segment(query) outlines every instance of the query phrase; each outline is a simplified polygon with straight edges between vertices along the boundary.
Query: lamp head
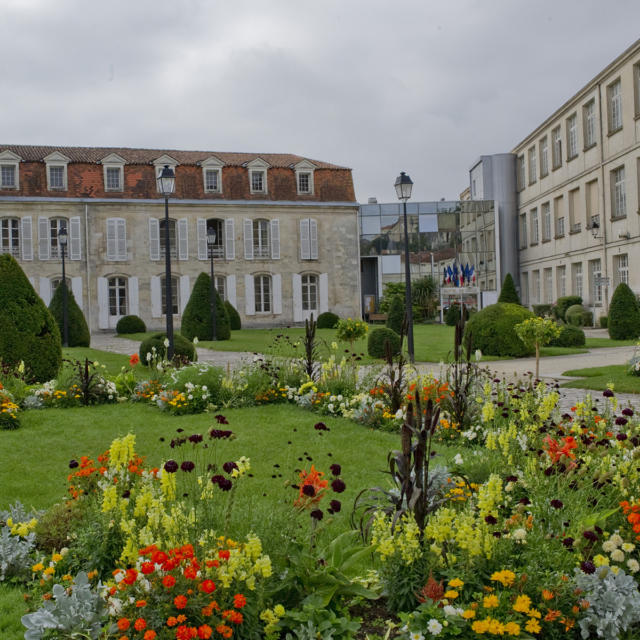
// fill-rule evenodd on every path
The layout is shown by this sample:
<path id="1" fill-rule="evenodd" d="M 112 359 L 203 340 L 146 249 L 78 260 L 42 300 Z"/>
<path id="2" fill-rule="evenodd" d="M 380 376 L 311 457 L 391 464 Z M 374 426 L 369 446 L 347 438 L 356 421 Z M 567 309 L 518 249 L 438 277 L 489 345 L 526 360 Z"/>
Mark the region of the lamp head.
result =
<path id="1" fill-rule="evenodd" d="M 412 189 L 413 183 L 411 179 L 405 172 L 401 172 L 399 176 L 397 177 L 394 185 L 396 190 L 397 196 L 400 201 L 406 202 L 411 196 Z"/>
<path id="2" fill-rule="evenodd" d="M 158 185 L 158 190 L 163 196 L 168 197 L 174 192 L 175 188 L 175 174 L 173 170 L 167 165 L 165 165 L 157 179 Z"/>
<path id="3" fill-rule="evenodd" d="M 63 226 L 59 229 L 58 234 L 58 241 L 60 245 L 65 246 L 67 245 L 68 237 L 67 229 L 66 226 Z"/>

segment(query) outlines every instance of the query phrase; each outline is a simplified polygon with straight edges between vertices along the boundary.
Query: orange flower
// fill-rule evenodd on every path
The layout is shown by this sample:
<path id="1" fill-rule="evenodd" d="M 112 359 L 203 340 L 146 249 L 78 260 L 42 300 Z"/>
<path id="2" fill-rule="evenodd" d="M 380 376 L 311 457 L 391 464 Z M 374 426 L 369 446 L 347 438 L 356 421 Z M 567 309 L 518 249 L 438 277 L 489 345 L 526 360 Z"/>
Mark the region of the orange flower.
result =
<path id="1" fill-rule="evenodd" d="M 138 631 L 141 631 L 145 629 L 147 625 L 146 620 L 143 618 L 137 618 L 134 624 L 134 628 Z"/>
<path id="2" fill-rule="evenodd" d="M 222 618 L 234 624 L 241 624 L 243 621 L 243 616 L 241 613 L 234 610 L 227 610 L 222 612 Z"/>
<path id="3" fill-rule="evenodd" d="M 243 608 L 246 604 L 247 603 L 246 598 L 243 594 L 235 594 L 234 597 L 234 604 L 233 606 L 237 609 Z"/>
<path id="4" fill-rule="evenodd" d="M 553 592 L 547 589 L 543 589 L 542 592 L 542 598 L 545 600 L 550 600 L 554 598 L 554 596 Z"/>
<path id="5" fill-rule="evenodd" d="M 153 640 L 157 637 L 157 633 L 153 630 L 147 630 L 143 636 L 143 640 Z"/>
<path id="6" fill-rule="evenodd" d="M 205 640 L 209 639 L 212 635 L 213 634 L 213 630 L 209 625 L 205 624 L 202 624 L 198 629 L 198 638 Z"/>
<path id="7" fill-rule="evenodd" d="M 136 607 L 139 608 L 145 607 L 147 604 L 146 600 L 138 600 L 136 603 Z"/>
<path id="8" fill-rule="evenodd" d="M 205 593 L 211 593 L 216 590 L 216 586 L 215 584 L 212 580 L 209 579 L 205 580 L 200 584 L 199 589 Z"/>
<path id="9" fill-rule="evenodd" d="M 220 624 L 216 626 L 216 632 L 223 636 L 225 638 L 230 638 L 233 632 L 232 628 L 228 626 L 223 624 Z"/>
<path id="10" fill-rule="evenodd" d="M 183 595 L 179 595 L 174 598 L 174 604 L 177 609 L 183 609 L 186 607 L 187 603 L 187 598 Z"/>
<path id="11" fill-rule="evenodd" d="M 122 631 L 123 631 L 127 630 L 130 626 L 130 621 L 126 618 L 120 618 L 117 623 L 118 628 Z"/>
<path id="12" fill-rule="evenodd" d="M 180 626 L 176 631 L 176 640 L 191 640 L 197 637 L 197 627 Z"/>
<path id="13" fill-rule="evenodd" d="M 561 616 L 561 612 L 558 610 L 554 610 L 550 609 L 546 615 L 544 619 L 544 621 L 548 622 L 552 622 L 559 618 Z"/>
<path id="14" fill-rule="evenodd" d="M 167 626 L 172 627 L 178 624 L 178 621 L 176 617 L 172 616 L 170 616 L 167 620 Z"/>
<path id="15" fill-rule="evenodd" d="M 176 582 L 175 577 L 170 575 L 168 575 L 163 578 L 162 582 L 165 588 L 170 588 L 174 586 Z"/>
<path id="16" fill-rule="evenodd" d="M 140 359 L 137 353 L 134 353 L 130 358 L 129 362 L 132 367 L 137 365 L 140 361 Z"/>
<path id="17" fill-rule="evenodd" d="M 324 473 L 316 470 L 313 463 L 309 472 L 302 470 L 299 475 L 301 482 L 299 490 L 299 497 L 294 504 L 298 508 L 306 508 L 318 503 L 324 494 L 324 492 L 328 485 L 328 480 L 323 480 Z M 304 487 L 311 487 L 314 491 L 312 492 Z"/>

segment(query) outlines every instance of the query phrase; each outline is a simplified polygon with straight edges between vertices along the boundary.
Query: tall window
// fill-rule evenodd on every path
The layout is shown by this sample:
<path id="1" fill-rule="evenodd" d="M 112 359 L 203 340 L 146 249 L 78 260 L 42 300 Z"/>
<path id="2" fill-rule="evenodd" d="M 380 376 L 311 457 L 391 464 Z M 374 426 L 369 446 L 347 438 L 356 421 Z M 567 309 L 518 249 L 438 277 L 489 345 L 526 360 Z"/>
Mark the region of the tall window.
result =
<path id="1" fill-rule="evenodd" d="M 16 188 L 16 169 L 15 165 L 0 165 L 0 188 L 7 189 L 11 189 Z"/>
<path id="2" fill-rule="evenodd" d="M 178 314 L 179 305 L 178 292 L 178 276 L 172 276 L 171 279 L 172 315 Z M 160 277 L 161 293 L 162 314 L 166 316 L 166 280 L 165 276 Z"/>
<path id="3" fill-rule="evenodd" d="M 578 155 L 577 119 L 577 115 L 575 113 L 566 120 L 567 133 L 567 159 L 570 160 L 574 158 Z"/>
<path id="4" fill-rule="evenodd" d="M 215 275 L 215 286 L 218 293 L 220 297 L 223 302 L 227 300 L 226 281 L 226 277 L 221 275 Z"/>
<path id="5" fill-rule="evenodd" d="M 625 167 L 623 166 L 616 169 L 611 172 L 612 208 L 612 217 L 617 218 L 626 217 L 626 202 L 625 179 Z"/>
<path id="6" fill-rule="evenodd" d="M 552 130 L 552 168 L 555 169 L 559 168 L 562 164 L 562 149 L 561 130 L 559 126 Z"/>
<path id="7" fill-rule="evenodd" d="M 106 190 L 113 191 L 117 191 L 122 190 L 122 182 L 121 178 L 122 172 L 122 167 L 106 167 L 105 173 L 106 179 Z"/>
<path id="8" fill-rule="evenodd" d="M 254 258 L 267 258 L 271 256 L 270 235 L 270 221 L 263 219 L 257 219 L 253 221 L 253 252 Z"/>
<path id="9" fill-rule="evenodd" d="M 622 283 L 629 284 L 628 254 L 621 254 L 614 257 L 613 261 L 614 265 L 614 285 L 616 286 Z"/>
<path id="10" fill-rule="evenodd" d="M 59 232 L 62 228 L 66 228 L 68 234 L 69 234 L 69 227 L 67 219 L 63 218 L 49 218 L 50 232 L 50 250 L 49 255 L 50 259 L 53 259 L 61 257 L 61 251 L 58 239 Z M 69 257 L 68 250 L 69 235 L 67 237 L 67 247 L 65 250 L 65 256 Z"/>
<path id="11" fill-rule="evenodd" d="M 271 277 L 268 275 L 259 275 L 254 277 L 255 303 L 255 309 L 257 313 L 270 313 L 272 309 L 272 302 L 271 298 L 272 294 L 271 281 Z"/>
<path id="12" fill-rule="evenodd" d="M 553 287 L 552 268 L 544 268 L 544 283 L 545 303 L 549 304 L 553 302 Z"/>
<path id="13" fill-rule="evenodd" d="M 566 296 L 566 266 L 562 265 L 557 267 L 556 271 L 557 281 L 557 293 L 558 297 L 562 297 Z"/>
<path id="14" fill-rule="evenodd" d="M 527 236 L 528 236 L 527 230 L 527 226 L 526 213 L 520 215 L 520 248 L 526 248 L 528 244 Z"/>
<path id="15" fill-rule="evenodd" d="M 618 79 L 607 87 L 608 118 L 609 132 L 610 134 L 622 128 L 622 109 L 621 80 Z"/>
<path id="16" fill-rule="evenodd" d="M 552 233 L 552 223 L 551 210 L 550 203 L 542 203 L 541 210 L 542 214 L 543 234 L 543 241 L 547 241 L 551 239 Z"/>
<path id="17" fill-rule="evenodd" d="M 224 233 L 225 231 L 224 220 L 220 219 L 211 218 L 206 220 L 207 235 L 211 229 L 215 232 L 215 240 L 212 248 L 213 256 L 217 258 L 223 258 L 225 255 L 225 238 Z"/>
<path id="18" fill-rule="evenodd" d="M 589 261 L 591 286 L 591 294 L 593 303 L 598 304 L 602 303 L 602 285 L 598 284 L 601 274 L 601 263 L 600 259 L 597 259 Z"/>
<path id="19" fill-rule="evenodd" d="M 266 176 L 265 171 L 261 170 L 250 170 L 250 189 L 252 193 L 264 193 L 266 190 Z"/>
<path id="20" fill-rule="evenodd" d="M 311 173 L 307 172 L 300 172 L 297 174 L 298 182 L 298 192 L 302 194 L 312 193 Z"/>
<path id="21" fill-rule="evenodd" d="M 169 241 L 171 250 L 170 253 L 172 259 L 177 259 L 177 247 L 176 224 L 175 220 L 169 219 Z M 159 238 L 160 254 L 161 258 L 164 258 L 166 254 L 166 235 L 165 231 L 166 225 L 165 219 L 161 219 L 159 222 Z"/>
<path id="22" fill-rule="evenodd" d="M 529 184 L 535 183 L 537 179 L 537 165 L 536 150 L 535 145 L 528 150 L 528 162 L 529 180 Z"/>
<path id="23" fill-rule="evenodd" d="M 205 169 L 205 191 L 210 192 L 220 192 L 220 169 Z"/>
<path id="24" fill-rule="evenodd" d="M 304 311 L 317 311 L 318 307 L 318 276 L 311 274 L 302 275 L 302 307 Z"/>
<path id="25" fill-rule="evenodd" d="M 528 273 L 524 272 L 521 275 L 521 297 L 523 305 L 527 306 L 529 303 L 529 284 Z"/>
<path id="26" fill-rule="evenodd" d="M 640 63 L 636 63 L 633 68 L 634 86 L 634 97 L 635 115 L 636 117 L 640 116 Z"/>
<path id="27" fill-rule="evenodd" d="M 583 295 L 583 276 L 582 263 L 576 263 L 572 265 L 573 294 L 574 295 L 582 297 Z"/>
<path id="28" fill-rule="evenodd" d="M 109 313 L 112 316 L 122 316 L 127 315 L 127 278 L 120 276 L 116 276 L 108 279 Z"/>
<path id="29" fill-rule="evenodd" d="M 585 149 L 595 145 L 596 143 L 596 125 L 595 104 L 595 100 L 590 100 L 583 108 L 584 143 Z"/>
<path id="30" fill-rule="evenodd" d="M 563 196 L 559 196 L 554 199 L 554 214 L 556 222 L 556 237 L 563 237 L 565 234 L 565 222 L 564 201 Z"/>
<path id="31" fill-rule="evenodd" d="M 49 173 L 49 189 L 59 189 L 64 190 L 66 187 L 66 179 L 65 181 L 66 168 L 65 166 L 51 165 L 48 167 Z"/>
<path id="32" fill-rule="evenodd" d="M 9 253 L 15 257 L 19 257 L 20 247 L 19 220 L 16 218 L 2 218 L 0 221 L 0 253 Z"/>
<path id="33" fill-rule="evenodd" d="M 532 298 L 531 302 L 534 304 L 539 304 L 540 300 L 540 274 L 539 270 L 534 270 L 536 271 L 532 271 L 532 285 L 531 298 Z"/>
<path id="34" fill-rule="evenodd" d="M 540 142 L 540 178 L 545 177 L 548 173 L 549 169 L 548 156 L 548 139 L 546 135 Z"/>
<path id="35" fill-rule="evenodd" d="M 531 244 L 533 245 L 538 244 L 539 240 L 538 210 L 533 208 L 530 213 L 531 229 Z"/>
<path id="36" fill-rule="evenodd" d="M 525 162 L 524 155 L 522 155 L 517 157 L 517 188 L 520 190 L 524 189 L 525 185 Z"/>

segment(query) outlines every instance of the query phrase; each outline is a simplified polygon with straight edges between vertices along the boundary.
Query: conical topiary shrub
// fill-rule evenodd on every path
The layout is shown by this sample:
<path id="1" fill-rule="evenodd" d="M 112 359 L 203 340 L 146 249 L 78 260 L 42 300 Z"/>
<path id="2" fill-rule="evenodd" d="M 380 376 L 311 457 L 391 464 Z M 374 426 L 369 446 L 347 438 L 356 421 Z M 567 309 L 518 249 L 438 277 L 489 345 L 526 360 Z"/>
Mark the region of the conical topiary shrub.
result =
<path id="1" fill-rule="evenodd" d="M 60 333 L 53 317 L 42 300 L 36 293 L 23 271 L 13 257 L 4 253 L 0 258 L 0 361 L 7 364 L 17 366 L 23 361 L 28 374 L 34 381 L 44 382 L 56 377 L 62 360 Z"/>
<path id="2" fill-rule="evenodd" d="M 241 330 L 241 320 L 240 316 L 238 312 L 235 308 L 229 301 L 230 300 L 225 300 L 224 304 L 229 320 L 231 330 Z"/>
<path id="3" fill-rule="evenodd" d="M 510 273 L 507 273 L 504 279 L 501 290 L 498 300 L 499 303 L 508 303 L 521 304 L 515 286 L 513 279 Z"/>
<path id="4" fill-rule="evenodd" d="M 399 335 L 403 333 L 402 331 L 405 317 L 405 306 L 404 301 L 401 296 L 397 295 L 392 298 L 387 316 L 386 327 L 392 330 Z"/>
<path id="5" fill-rule="evenodd" d="M 209 275 L 203 272 L 198 276 L 183 314 L 181 328 L 182 335 L 191 340 L 196 337 L 200 340 L 213 340 L 210 290 L 211 280 Z M 230 324 L 225 306 L 216 289 L 216 340 L 230 340 Z"/>
<path id="6" fill-rule="evenodd" d="M 634 339 L 640 336 L 640 310 L 637 299 L 635 295 L 626 283 L 620 283 L 615 290 L 611 300 L 608 318 L 608 330 L 610 338 L 618 340 L 630 339 Z"/>
<path id="7" fill-rule="evenodd" d="M 85 318 L 75 299 L 72 291 L 68 289 L 65 282 L 61 281 L 54 294 L 49 306 L 49 310 L 56 321 L 59 329 L 62 341 L 64 341 L 63 326 L 63 317 L 64 289 L 67 289 L 67 309 L 68 347 L 89 347 L 90 343 L 90 332 Z"/>

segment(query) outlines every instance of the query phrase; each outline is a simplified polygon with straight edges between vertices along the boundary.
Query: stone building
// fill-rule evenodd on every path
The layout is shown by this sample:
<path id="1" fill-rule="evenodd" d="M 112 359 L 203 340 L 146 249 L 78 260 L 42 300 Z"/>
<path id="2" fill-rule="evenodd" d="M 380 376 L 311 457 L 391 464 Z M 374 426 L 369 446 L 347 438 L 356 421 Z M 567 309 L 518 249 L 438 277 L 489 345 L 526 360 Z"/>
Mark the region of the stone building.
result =
<path id="1" fill-rule="evenodd" d="M 0 250 L 14 255 L 47 305 L 61 277 L 61 255 L 58 234 L 63 226 L 68 229 L 67 274 L 70 286 L 92 330 L 114 328 L 120 316 L 138 314 L 150 328 L 165 328 L 165 285 L 164 199 L 158 191 L 156 177 L 165 165 L 176 171 L 176 190 L 168 203 L 174 319 L 177 327 L 198 273 L 211 271 L 206 237 L 208 229 L 215 230 L 214 258 L 217 290 L 239 310 L 244 326 L 276 326 L 302 322 L 307 316 L 329 310 L 343 316 L 360 316 L 357 206 L 350 169 L 289 154 L 259 154 L 140 149 L 0 145 Z"/>

